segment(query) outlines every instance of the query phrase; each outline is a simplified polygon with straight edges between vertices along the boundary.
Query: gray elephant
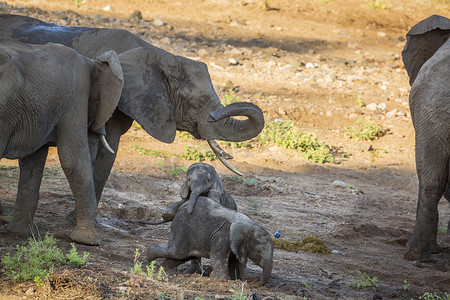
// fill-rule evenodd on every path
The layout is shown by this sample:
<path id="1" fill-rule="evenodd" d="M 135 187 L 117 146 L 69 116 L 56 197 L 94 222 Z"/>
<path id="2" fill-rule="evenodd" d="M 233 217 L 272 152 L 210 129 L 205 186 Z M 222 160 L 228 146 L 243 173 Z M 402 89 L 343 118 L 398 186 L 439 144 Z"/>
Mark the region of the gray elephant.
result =
<path id="1" fill-rule="evenodd" d="M 450 181 L 449 173 L 450 155 L 450 42 L 450 20 L 442 16 L 434 15 L 413 26 L 407 35 L 407 42 L 402 53 L 404 64 L 410 78 L 411 89 L 409 98 L 412 120 L 416 135 L 415 150 L 416 166 L 419 182 L 419 191 L 415 226 L 413 234 L 408 243 L 405 258 L 410 260 L 429 261 L 432 253 L 438 252 L 442 249 L 438 245 L 436 239 L 438 227 L 438 203 L 443 195 L 450 201 L 449 185 Z M 450 234 L 450 222 L 446 233 Z"/>
<path id="2" fill-rule="evenodd" d="M 168 258 L 177 260 L 181 263 L 194 257 L 209 257 L 213 271 L 210 276 L 229 280 L 229 271 L 228 264 L 230 257 L 234 255 L 238 262 L 239 278 L 244 279 L 244 268 L 248 258 L 263 269 L 263 273 L 258 285 L 264 285 L 268 280 L 272 270 L 274 246 L 269 233 L 262 227 L 243 214 L 222 206 L 215 201 L 206 197 L 199 196 L 195 208 L 191 214 L 188 213 L 189 202 L 185 202 L 179 209 L 171 225 L 168 246 L 164 247 L 154 244 L 149 246 L 147 254 L 148 261 L 152 261 L 158 258 Z"/>
<path id="3" fill-rule="evenodd" d="M 82 56 L 72 49 L 59 44 L 35 45 L 26 44 L 3 38 L 0 41 L 0 75 L 1 79 L 0 110 L 0 127 L 2 131 L 0 139 L 0 158 L 21 159 L 23 165 L 28 163 L 27 157 L 49 143 L 57 146 L 61 165 L 69 182 L 75 200 L 76 208 L 80 212 L 77 216 L 77 224 L 70 236 L 73 241 L 91 245 L 98 244 L 98 236 L 94 222 L 96 211 L 96 202 L 88 139 L 88 135 L 104 134 L 104 125 L 115 109 L 119 100 L 123 84 L 123 75 L 117 55 L 114 51 L 109 51 L 95 60 Z M 43 163 L 38 169 L 42 174 Z M 17 222 L 13 226 L 25 225 Z"/>
<path id="4" fill-rule="evenodd" d="M 173 142 L 177 130 L 187 131 L 197 138 L 207 140 L 220 160 L 233 170 L 226 160 L 227 156 L 214 140 L 243 141 L 257 136 L 264 126 L 264 120 L 262 112 L 258 107 L 250 103 L 234 103 L 224 107 L 214 89 L 207 68 L 205 64 L 174 55 L 152 46 L 126 30 L 61 26 L 47 23 L 29 17 L 13 15 L 0 15 L 0 36 L 7 37 L 33 44 L 44 44 L 48 42 L 57 42 L 65 45 L 88 57 L 94 57 L 108 50 L 114 50 L 119 54 L 124 74 L 125 83 L 119 103 L 113 115 L 106 124 L 106 139 L 112 149 L 108 150 L 96 140 L 89 139 L 97 204 L 115 159 L 121 136 L 131 127 L 134 119 L 152 136 L 165 143 Z M 44 163 L 48 152 L 48 144 L 19 160 L 20 177 L 12 225 L 8 229 L 20 233 L 28 233 L 28 226 L 14 226 L 14 224 L 26 224 L 34 213 L 37 204 Z M 233 119 L 232 116 L 247 116 L 244 120 Z"/>
<path id="5" fill-rule="evenodd" d="M 186 179 L 181 188 L 180 194 L 182 201 L 171 203 L 163 214 L 163 220 L 168 221 L 173 220 L 178 209 L 184 202 L 189 201 L 188 213 L 192 213 L 197 197 L 201 196 L 205 196 L 216 201 L 221 205 L 230 209 L 237 210 L 237 205 L 233 198 L 225 189 L 223 182 L 213 166 L 205 163 L 196 163 L 191 165 L 187 171 Z"/>

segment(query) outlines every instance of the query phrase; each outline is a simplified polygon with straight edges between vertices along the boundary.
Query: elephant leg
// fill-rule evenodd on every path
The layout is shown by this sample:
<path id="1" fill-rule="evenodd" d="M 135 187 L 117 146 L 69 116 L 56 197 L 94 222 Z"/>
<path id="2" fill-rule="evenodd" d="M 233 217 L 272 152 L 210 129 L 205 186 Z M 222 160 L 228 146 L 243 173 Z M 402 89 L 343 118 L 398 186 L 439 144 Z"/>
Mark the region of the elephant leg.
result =
<path id="1" fill-rule="evenodd" d="M 219 245 L 222 243 L 217 243 L 213 245 L 210 254 L 210 260 L 212 267 L 213 271 L 211 273 L 210 277 L 213 277 L 223 279 L 229 279 L 228 258 L 229 260 L 230 251 L 227 247 L 223 247 L 223 245 Z"/>
<path id="2" fill-rule="evenodd" d="M 113 115 L 108 121 L 105 126 L 106 132 L 106 138 L 109 145 L 114 150 L 114 154 L 110 153 L 106 148 L 99 144 L 98 150 L 94 164 L 94 179 L 96 199 L 98 204 L 101 198 L 101 195 L 114 163 L 119 145 L 121 135 L 127 132 L 134 120 L 127 116 L 118 110 L 116 110 Z"/>
<path id="3" fill-rule="evenodd" d="M 190 259 L 187 255 L 180 253 L 174 248 L 176 247 L 165 247 L 154 244 L 151 244 L 148 249 L 147 252 L 147 260 L 150 262 L 158 258 L 166 258 L 167 260 L 167 264 L 171 266 L 170 267 L 174 268 Z"/>
<path id="4" fill-rule="evenodd" d="M 243 267 L 241 263 L 237 260 L 236 256 L 232 253 L 230 253 L 230 256 L 228 260 L 228 271 L 229 275 L 232 280 L 244 280 L 243 269 Z"/>
<path id="5" fill-rule="evenodd" d="M 97 231 L 95 227 L 96 207 L 95 190 L 87 137 L 86 133 L 88 129 L 75 127 L 72 121 L 62 122 L 57 131 L 57 139 L 58 153 L 61 165 L 69 183 L 75 201 L 76 215 L 76 225 L 69 237 L 74 241 L 82 244 L 91 245 L 98 245 L 99 240 Z M 77 118 L 75 114 L 70 118 Z"/>
<path id="6" fill-rule="evenodd" d="M 12 221 L 8 226 L 8 231 L 23 235 L 30 235 L 33 231 L 32 221 L 37 207 L 39 196 L 39 191 L 42 179 L 46 159 L 48 152 L 49 146 L 45 145 L 34 153 L 29 156 L 19 160 L 20 173 L 17 196 L 14 207 L 14 212 Z"/>
<path id="7" fill-rule="evenodd" d="M 418 260 L 423 262 L 431 260 L 431 251 L 437 244 L 436 240 L 438 225 L 438 203 L 444 192 L 448 177 L 448 155 L 444 153 L 442 148 L 437 146 L 441 141 L 437 140 L 427 140 L 427 143 L 416 143 L 416 150 L 417 171 L 419 180 L 419 191 L 416 218 L 415 226 L 413 234 L 407 245 L 407 250 L 404 257 L 409 260 Z M 416 137 L 420 135 L 416 131 Z"/>

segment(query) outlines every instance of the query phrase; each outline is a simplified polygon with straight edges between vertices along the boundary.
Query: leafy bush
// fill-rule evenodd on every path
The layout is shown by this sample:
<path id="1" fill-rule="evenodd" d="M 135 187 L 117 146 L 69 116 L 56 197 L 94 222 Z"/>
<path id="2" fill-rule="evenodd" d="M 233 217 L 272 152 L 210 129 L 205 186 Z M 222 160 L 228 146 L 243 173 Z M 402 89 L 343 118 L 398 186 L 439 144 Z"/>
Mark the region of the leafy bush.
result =
<path id="1" fill-rule="evenodd" d="M 365 273 L 363 273 L 358 270 L 354 270 L 356 271 L 351 272 L 353 277 L 349 283 L 348 282 L 348 286 L 353 287 L 351 288 L 362 289 L 368 287 L 372 287 L 374 291 L 375 291 L 378 286 L 378 281 L 377 277 L 371 277 Z"/>
<path id="2" fill-rule="evenodd" d="M 439 296 L 437 293 L 433 292 L 434 293 L 429 292 L 425 292 L 422 296 L 419 297 L 419 299 L 424 300 L 450 300 L 450 293 L 446 293 L 442 296 Z"/>
<path id="3" fill-rule="evenodd" d="M 180 155 L 180 157 L 189 160 L 193 160 L 201 162 L 206 160 L 211 161 L 218 159 L 212 151 L 202 151 L 189 147 L 185 147 L 184 153 Z"/>
<path id="4" fill-rule="evenodd" d="M 33 237 L 28 239 L 28 247 L 16 245 L 16 253 L 13 257 L 9 252 L 2 258 L 1 262 L 3 266 L 3 270 L 8 277 L 18 280 L 33 280 L 38 284 L 59 266 L 69 263 L 74 266 L 78 267 L 85 263 L 89 254 L 84 252 L 83 257 L 79 258 L 74 244 L 73 243 L 69 254 L 65 257 L 62 251 L 56 245 L 57 239 L 53 237 L 50 233 L 47 233 L 43 240 L 39 239 L 37 240 Z"/>
<path id="5" fill-rule="evenodd" d="M 264 144 L 271 142 L 289 149 L 293 149 L 302 152 L 304 157 L 310 161 L 322 163 L 327 162 L 334 162 L 334 157 L 330 152 L 329 148 L 321 143 L 314 134 L 302 132 L 301 130 L 294 126 L 291 120 L 283 121 L 279 120 L 277 121 L 267 123 L 259 138 L 259 143 Z"/>
<path id="6" fill-rule="evenodd" d="M 230 89 L 228 93 L 224 98 L 222 101 L 223 106 L 224 105 L 228 105 L 232 103 L 239 102 L 240 100 L 237 95 L 236 95 L 232 89 Z"/>
<path id="7" fill-rule="evenodd" d="M 383 127 L 379 124 L 375 124 L 372 120 L 368 119 L 363 122 L 362 121 L 360 117 L 355 123 L 354 127 L 346 127 L 347 132 L 350 138 L 354 138 L 360 140 L 373 140 L 384 135 Z"/>

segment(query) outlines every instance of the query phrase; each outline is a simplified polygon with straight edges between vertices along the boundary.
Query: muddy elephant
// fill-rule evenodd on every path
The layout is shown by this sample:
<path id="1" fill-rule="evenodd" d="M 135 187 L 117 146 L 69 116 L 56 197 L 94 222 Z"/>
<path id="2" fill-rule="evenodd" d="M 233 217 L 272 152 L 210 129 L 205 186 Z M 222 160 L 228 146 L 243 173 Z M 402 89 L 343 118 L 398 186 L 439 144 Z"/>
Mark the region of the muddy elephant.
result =
<path id="1" fill-rule="evenodd" d="M 188 169 L 186 175 L 186 179 L 180 190 L 180 194 L 182 201 L 171 203 L 163 214 L 163 221 L 172 221 L 180 205 L 189 200 L 188 213 L 192 213 L 197 197 L 204 196 L 214 200 L 223 206 L 237 211 L 237 205 L 233 198 L 225 189 L 223 182 L 213 166 L 205 163 L 194 163 Z"/>
<path id="2" fill-rule="evenodd" d="M 194 257 L 209 257 L 213 271 L 211 276 L 223 279 L 229 279 L 228 263 L 231 255 L 235 256 L 238 262 L 239 278 L 244 279 L 244 268 L 248 258 L 263 269 L 263 273 L 258 285 L 264 285 L 268 280 L 272 270 L 274 246 L 269 233 L 262 227 L 243 214 L 222 206 L 215 201 L 206 197 L 200 196 L 192 213 L 188 213 L 189 202 L 185 202 L 179 209 L 170 227 L 170 235 L 167 248 L 154 244 L 150 245 L 147 252 L 147 261 L 152 261 L 158 258 L 168 258 L 177 260 L 181 263 Z"/>
<path id="3" fill-rule="evenodd" d="M 147 133 L 160 141 L 167 143 L 173 142 L 177 130 L 187 131 L 197 138 L 207 140 L 220 160 L 237 172 L 226 160 L 227 156 L 214 140 L 243 141 L 257 136 L 264 126 L 264 118 L 262 112 L 257 106 L 250 103 L 234 103 L 224 107 L 214 89 L 206 64 L 171 54 L 153 46 L 138 37 L 125 30 L 61 26 L 47 23 L 29 17 L 5 14 L 0 16 L 0 36 L 6 37 L 32 44 L 44 44 L 48 42 L 57 42 L 65 45 L 88 57 L 94 57 L 108 50 L 115 50 L 120 56 L 125 82 L 122 94 L 116 110 L 105 126 L 107 143 L 111 146 L 110 150 L 93 140 L 89 141 L 91 152 L 96 199 L 98 203 L 115 159 L 121 136 L 131 127 L 133 120 L 137 121 Z M 48 151 L 48 144 L 19 161 L 20 173 L 18 192 L 14 213 L 15 222 L 27 222 L 34 213 L 38 199 L 43 167 Z M 27 231 L 28 226 L 15 226 L 13 230 L 20 233 Z M 232 116 L 245 116 L 245 119 L 236 119 Z"/>
<path id="4" fill-rule="evenodd" d="M 450 157 L 450 42 L 450 20 L 442 16 L 434 15 L 413 26 L 407 35 L 407 42 L 402 53 L 404 64 L 410 78 L 411 89 L 409 99 L 412 120 L 415 131 L 415 148 L 416 166 L 419 182 L 419 188 L 416 220 L 413 234 L 407 245 L 405 258 L 409 260 L 429 261 L 432 253 L 441 251 L 436 241 L 438 226 L 438 203 L 443 195 L 450 201 L 450 179 L 449 175 Z M 450 234 L 450 222 L 446 233 Z"/>
<path id="5" fill-rule="evenodd" d="M 29 156 L 48 144 L 57 146 L 60 162 L 72 190 L 77 210 L 76 226 L 70 235 L 73 241 L 91 245 L 98 244 L 98 235 L 95 228 L 96 202 L 88 139 L 88 135 L 104 135 L 104 126 L 114 111 L 119 101 L 123 84 L 123 74 L 117 55 L 114 51 L 109 51 L 94 60 L 82 56 L 72 49 L 59 44 L 34 45 L 21 43 L 13 40 L 0 38 L 0 86 L 2 91 L 0 95 L 0 158 L 20 159 L 22 166 L 29 163 Z M 9 228 L 14 231 L 15 226 L 23 227 L 30 224 L 25 220 L 26 225 L 16 218 Z M 38 167 L 41 175 L 44 166 L 43 161 Z"/>

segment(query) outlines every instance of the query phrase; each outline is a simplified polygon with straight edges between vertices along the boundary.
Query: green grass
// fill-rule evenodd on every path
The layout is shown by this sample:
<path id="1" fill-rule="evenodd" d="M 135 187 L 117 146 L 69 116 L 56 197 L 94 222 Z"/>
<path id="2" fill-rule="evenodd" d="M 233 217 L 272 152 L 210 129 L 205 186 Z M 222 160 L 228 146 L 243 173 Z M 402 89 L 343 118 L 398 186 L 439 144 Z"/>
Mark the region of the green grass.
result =
<path id="1" fill-rule="evenodd" d="M 236 95 L 232 89 L 230 89 L 221 102 L 222 102 L 222 104 L 226 106 L 227 105 L 240 101 L 239 97 Z"/>
<path id="2" fill-rule="evenodd" d="M 139 146 L 135 146 L 134 148 L 139 151 L 142 155 L 160 157 L 165 157 L 170 156 L 170 154 L 162 151 L 159 151 L 151 149 L 143 148 Z"/>
<path id="3" fill-rule="evenodd" d="M 387 1 L 385 0 L 369 0 L 368 2 L 368 6 L 370 9 L 381 10 L 388 10 Z"/>
<path id="4" fill-rule="evenodd" d="M 383 127 L 379 124 L 377 124 L 373 121 L 369 119 L 363 121 L 360 117 L 355 123 L 353 127 L 346 127 L 346 130 L 350 138 L 354 138 L 358 140 L 373 140 L 380 137 L 384 135 Z"/>
<path id="5" fill-rule="evenodd" d="M 356 105 L 360 107 L 364 107 L 365 105 L 362 99 L 362 96 L 359 94 L 358 94 L 354 101 L 356 102 L 354 103 L 358 104 Z"/>
<path id="6" fill-rule="evenodd" d="M 16 246 L 16 251 L 15 255 L 11 255 L 9 252 L 1 259 L 1 263 L 3 266 L 3 272 L 10 278 L 18 280 L 34 280 L 39 286 L 45 278 L 58 267 L 67 264 L 78 267 L 84 264 L 88 258 L 89 254 L 85 252 L 82 257 L 79 257 L 74 243 L 69 253 L 65 256 L 61 250 L 61 249 L 56 246 L 57 239 L 47 232 L 43 240 L 39 238 L 37 239 L 33 237 L 28 239 L 28 246 Z"/>
<path id="7" fill-rule="evenodd" d="M 439 293 L 433 292 L 426 292 L 421 296 L 418 298 L 421 300 L 450 300 L 450 293 L 447 293 L 447 292 L 442 295 L 437 294 Z"/>
<path id="8" fill-rule="evenodd" d="M 184 153 L 179 156 L 187 160 L 191 160 L 201 162 L 206 160 L 208 161 L 212 161 L 218 159 L 212 151 L 202 151 L 191 147 L 185 146 L 185 148 Z"/>
<path id="9" fill-rule="evenodd" d="M 362 289 L 367 287 L 371 287 L 375 291 L 378 286 L 378 280 L 376 276 L 371 277 L 365 273 L 360 272 L 362 271 L 356 270 L 355 270 L 351 272 L 352 280 L 348 283 L 348 287 L 349 286 L 356 289 Z"/>
<path id="10" fill-rule="evenodd" d="M 155 274 L 156 264 L 155 260 L 151 262 L 150 265 L 146 266 L 146 272 L 143 271 L 142 265 L 143 265 L 141 261 L 139 261 L 140 253 L 138 249 L 135 250 L 134 260 L 134 264 L 130 271 L 132 274 L 146 276 L 153 279 Z M 164 269 L 161 265 L 158 270 L 157 277 L 156 275 L 157 280 L 167 282 L 168 280 L 167 274 L 165 273 Z"/>
<path id="11" fill-rule="evenodd" d="M 226 142 L 220 142 L 226 145 L 236 148 L 245 147 L 249 147 L 254 144 L 259 145 L 273 143 L 284 148 L 296 150 L 302 153 L 305 158 L 313 162 L 323 163 L 330 162 L 334 162 L 335 158 L 330 151 L 330 148 L 319 141 L 316 135 L 306 132 L 301 131 L 299 128 L 295 127 L 291 120 L 278 120 L 271 122 L 267 122 L 259 137 L 250 141 L 240 143 Z"/>

